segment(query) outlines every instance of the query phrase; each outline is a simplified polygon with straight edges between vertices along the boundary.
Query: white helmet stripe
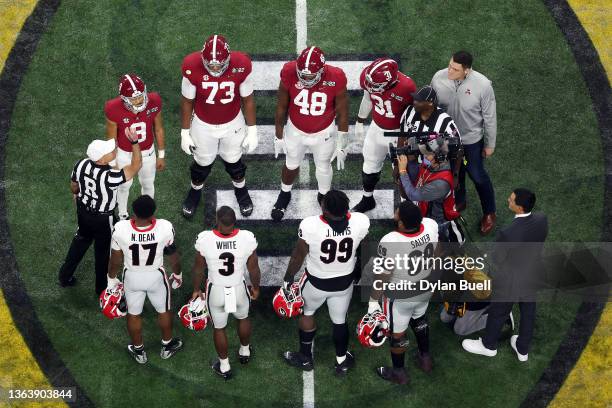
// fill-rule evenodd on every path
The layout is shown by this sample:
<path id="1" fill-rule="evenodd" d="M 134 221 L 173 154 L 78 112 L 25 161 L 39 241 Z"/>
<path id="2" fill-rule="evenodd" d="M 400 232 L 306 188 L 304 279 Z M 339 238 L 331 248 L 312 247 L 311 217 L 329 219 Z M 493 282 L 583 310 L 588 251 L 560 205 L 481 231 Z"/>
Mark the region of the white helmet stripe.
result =
<path id="1" fill-rule="evenodd" d="M 136 92 L 138 91 L 135 84 L 130 75 L 126 74 L 125 76 L 128 80 L 129 81 L 131 86 L 132 86 L 133 91 Z"/>
<path id="2" fill-rule="evenodd" d="M 218 35 L 214 35 L 213 42 L 213 48 L 212 52 L 213 56 L 213 61 L 216 61 L 216 47 Z"/>
<path id="3" fill-rule="evenodd" d="M 311 56 L 312 53 L 315 47 L 313 46 L 312 45 L 307 55 L 305 66 L 305 69 L 308 69 L 309 64 Z"/>
<path id="4" fill-rule="evenodd" d="M 372 75 L 377 68 L 384 64 L 388 62 L 393 62 L 393 60 L 391 59 L 387 59 L 378 63 L 370 70 L 369 75 Z"/>

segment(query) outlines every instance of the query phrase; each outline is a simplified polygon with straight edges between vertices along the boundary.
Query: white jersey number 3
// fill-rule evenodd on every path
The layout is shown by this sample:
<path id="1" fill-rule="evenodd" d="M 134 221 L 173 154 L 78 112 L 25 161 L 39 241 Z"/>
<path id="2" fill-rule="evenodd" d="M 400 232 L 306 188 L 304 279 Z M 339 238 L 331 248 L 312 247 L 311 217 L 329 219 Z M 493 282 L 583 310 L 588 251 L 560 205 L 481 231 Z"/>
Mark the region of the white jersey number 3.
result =
<path id="1" fill-rule="evenodd" d="M 327 94 L 320 92 L 313 92 L 309 95 L 309 89 L 303 89 L 298 93 L 294 99 L 294 104 L 300 107 L 300 113 L 303 115 L 319 116 L 324 114 L 327 101 Z"/>

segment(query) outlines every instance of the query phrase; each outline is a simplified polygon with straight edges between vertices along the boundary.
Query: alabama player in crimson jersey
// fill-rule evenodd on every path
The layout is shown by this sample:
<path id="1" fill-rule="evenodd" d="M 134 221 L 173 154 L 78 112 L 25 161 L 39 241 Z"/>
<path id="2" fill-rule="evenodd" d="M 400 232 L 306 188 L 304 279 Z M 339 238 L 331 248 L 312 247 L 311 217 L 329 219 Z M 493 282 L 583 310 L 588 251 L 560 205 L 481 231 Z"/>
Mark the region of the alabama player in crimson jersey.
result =
<path id="1" fill-rule="evenodd" d="M 306 258 L 306 269 L 300 280 L 300 289 L 304 303 L 303 314 L 299 320 L 299 334 L 300 348 L 298 352 L 286 351 L 283 355 L 288 364 L 306 371 L 313 370 L 312 345 L 316 330 L 314 314 L 325 302 L 333 325 L 333 340 L 336 352 L 335 370 L 337 375 L 345 375 L 354 364 L 354 356 L 348 349 L 349 333 L 346 317 L 353 291 L 355 276 L 356 255 L 359 245 L 368 233 L 370 222 L 365 214 L 349 212 L 349 200 L 345 193 L 337 190 L 331 190 L 322 198 L 322 214 L 305 218 L 300 224 L 297 243 L 291 256 L 283 284 L 284 288 L 288 288 Z"/>
<path id="2" fill-rule="evenodd" d="M 248 316 L 250 301 L 257 299 L 259 294 L 260 272 L 256 251 L 257 243 L 255 236 L 249 231 L 235 228 L 236 214 L 230 207 L 223 206 L 218 209 L 216 216 L 216 228 L 199 234 L 195 243 L 196 254 L 193 269 L 194 289 L 192 299 L 203 297 L 201 289 L 206 270 L 208 274 L 205 298 L 214 328 L 214 343 L 219 359 L 211 366 L 215 373 L 228 380 L 232 374 L 228 356 L 228 343 L 225 329 L 230 312 L 238 321 L 238 334 L 240 341 L 238 356 L 242 365 L 249 363 L 251 352 L 250 342 L 251 332 L 251 324 Z M 252 287 L 247 285 L 245 279 L 248 270 Z"/>
<path id="3" fill-rule="evenodd" d="M 275 117 L 275 158 L 281 152 L 285 153 L 286 159 L 282 172 L 281 190 L 271 214 L 273 220 L 280 222 L 290 201 L 292 185 L 299 171 L 300 164 L 308 147 L 312 151 L 319 191 L 318 200 L 330 190 L 333 173 L 331 162 L 336 158 L 338 170 L 343 169 L 348 141 L 348 99 L 346 89 L 347 81 L 345 73 L 340 68 L 325 64 L 324 53 L 317 47 L 311 46 L 302 51 L 297 60 L 286 63 L 282 68 Z M 335 121 L 337 119 L 337 131 Z"/>
<path id="4" fill-rule="evenodd" d="M 364 92 L 355 126 L 355 131 L 357 138 L 362 139 L 364 133 L 363 124 L 372 110 L 372 119 L 363 143 L 363 153 L 364 161 L 362 171 L 363 195 L 362 199 L 351 211 L 364 212 L 374 209 L 376 205 L 373 194 L 376 185 L 379 180 L 389 143 L 397 144 L 397 138 L 385 137 L 384 131 L 399 131 L 401 117 L 406 108 L 412 104 L 413 100 L 411 94 L 416 92 L 416 83 L 410 78 L 399 71 L 397 62 L 389 58 L 379 58 L 373 62 L 362 71 L 360 78 L 360 84 Z"/>
<path id="5" fill-rule="evenodd" d="M 161 111 L 162 105 L 160 94 L 153 92 L 148 92 L 145 84 L 140 77 L 134 74 L 126 74 L 121 77 L 119 85 L 119 96 L 106 102 L 104 110 L 106 118 L 106 133 L 108 138 L 115 138 L 117 146 L 116 166 L 121 169 L 131 162 L 132 147 L 130 142 L 125 135 L 125 129 L 129 128 L 137 133 L 142 154 L 142 167 L 138 174 L 142 195 L 148 195 L 153 198 L 155 193 L 154 186 L 156 170 L 161 171 L 165 169 L 165 137 Z M 132 180 L 118 187 L 117 200 L 120 219 L 128 219 L 127 203 Z M 155 152 L 154 139 L 157 143 L 157 158 Z"/>
<path id="6" fill-rule="evenodd" d="M 194 161 L 191 166 L 191 187 L 183 204 L 183 215 L 189 219 L 193 216 L 201 198 L 201 190 L 218 154 L 223 162 L 227 173 L 231 177 L 240 211 L 243 216 L 249 216 L 253 210 L 253 204 L 245 184 L 246 166 L 242 160 L 243 152 L 250 153 L 254 151 L 258 143 L 255 106 L 251 73 L 252 65 L 250 58 L 245 54 L 237 51 L 230 51 L 228 44 L 223 36 L 215 34 L 210 36 L 205 42 L 202 50 L 188 55 L 184 58 L 182 66 L 181 139 L 181 147 L 186 154 L 193 155 Z"/>

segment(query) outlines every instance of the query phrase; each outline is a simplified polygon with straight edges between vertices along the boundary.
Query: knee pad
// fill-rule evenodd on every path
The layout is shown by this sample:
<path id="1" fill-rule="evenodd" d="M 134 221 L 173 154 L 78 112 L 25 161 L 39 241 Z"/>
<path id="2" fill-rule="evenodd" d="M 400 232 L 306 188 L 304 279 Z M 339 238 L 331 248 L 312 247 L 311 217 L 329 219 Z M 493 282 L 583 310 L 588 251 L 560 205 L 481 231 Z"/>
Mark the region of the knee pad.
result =
<path id="1" fill-rule="evenodd" d="M 195 185 L 199 185 L 204 183 L 211 171 L 213 163 L 207 166 L 202 166 L 194 161 L 190 167 L 191 175 L 191 180 Z"/>
<path id="2" fill-rule="evenodd" d="M 415 333 L 423 332 L 427 330 L 428 328 L 428 322 L 426 317 L 425 315 L 415 319 L 413 318 L 412 317 L 409 323 L 410 326 Z"/>
<path id="3" fill-rule="evenodd" d="M 393 336 L 391 336 L 391 340 L 390 344 L 392 348 L 406 348 L 409 344 L 409 340 L 404 333 L 400 338 L 396 338 Z"/>
<path id="4" fill-rule="evenodd" d="M 247 167 L 244 163 L 242 159 L 240 159 L 236 162 L 232 163 L 229 163 L 222 159 L 226 171 L 230 176 L 232 180 L 242 180 L 245 176 Z"/>
<path id="5" fill-rule="evenodd" d="M 374 191 L 376 185 L 379 181 L 381 176 L 380 171 L 375 173 L 370 173 L 362 172 L 362 178 L 363 188 L 364 190 L 369 192 Z"/>

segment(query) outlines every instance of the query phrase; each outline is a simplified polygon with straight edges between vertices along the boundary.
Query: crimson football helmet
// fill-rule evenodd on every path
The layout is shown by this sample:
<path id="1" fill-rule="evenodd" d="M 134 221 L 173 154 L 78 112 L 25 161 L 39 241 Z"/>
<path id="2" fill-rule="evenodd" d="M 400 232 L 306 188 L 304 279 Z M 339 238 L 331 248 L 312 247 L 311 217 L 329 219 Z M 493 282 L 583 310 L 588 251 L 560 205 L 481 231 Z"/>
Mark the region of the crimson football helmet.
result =
<path id="1" fill-rule="evenodd" d="M 320 81 L 324 71 L 325 61 L 325 57 L 322 50 L 314 45 L 303 50 L 296 60 L 296 69 L 298 78 L 301 85 L 306 88 L 310 88 Z"/>
<path id="2" fill-rule="evenodd" d="M 119 85 L 119 94 L 126 108 L 134 113 L 142 112 L 146 108 L 148 101 L 147 87 L 140 77 L 134 74 L 126 74 L 121 77 Z"/>
<path id="3" fill-rule="evenodd" d="M 371 313 L 367 313 L 360 321 L 357 326 L 357 334 L 359 342 L 365 347 L 369 348 L 378 347 L 382 345 L 390 334 L 389 323 L 385 314 L 378 310 Z"/>
<path id="4" fill-rule="evenodd" d="M 190 300 L 188 304 L 182 306 L 178 313 L 178 315 L 184 327 L 197 332 L 204 330 L 207 326 L 209 318 L 208 311 L 206 305 L 206 301 L 199 297 Z"/>
<path id="5" fill-rule="evenodd" d="M 373 93 L 380 93 L 392 87 L 398 80 L 398 76 L 399 68 L 397 63 L 395 60 L 387 58 L 379 58 L 374 61 L 366 68 L 365 81 L 365 85 L 368 92 Z"/>
<path id="6" fill-rule="evenodd" d="M 102 312 L 107 318 L 112 319 L 120 318 L 126 316 L 127 312 L 127 308 L 123 283 L 119 283 L 113 288 L 108 288 L 101 292 L 99 299 L 99 302 Z"/>
<path id="7" fill-rule="evenodd" d="M 282 318 L 290 318 L 302 314 L 303 312 L 304 301 L 302 297 L 300 288 L 298 283 L 296 282 L 289 286 L 289 288 L 281 287 L 273 298 L 273 306 L 277 315 Z"/>
<path id="8" fill-rule="evenodd" d="M 228 68 L 230 61 L 230 49 L 228 43 L 222 35 L 213 34 L 204 43 L 201 53 L 202 62 L 209 74 L 215 77 L 221 76 Z"/>

